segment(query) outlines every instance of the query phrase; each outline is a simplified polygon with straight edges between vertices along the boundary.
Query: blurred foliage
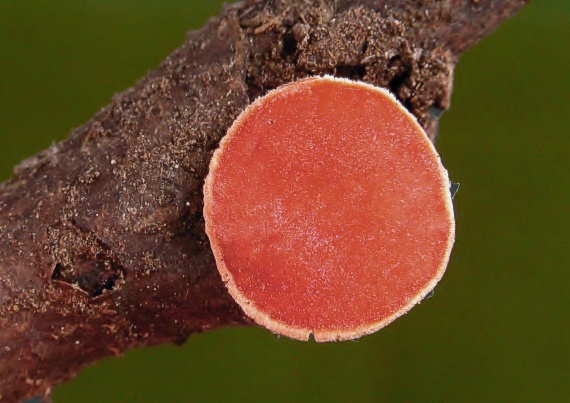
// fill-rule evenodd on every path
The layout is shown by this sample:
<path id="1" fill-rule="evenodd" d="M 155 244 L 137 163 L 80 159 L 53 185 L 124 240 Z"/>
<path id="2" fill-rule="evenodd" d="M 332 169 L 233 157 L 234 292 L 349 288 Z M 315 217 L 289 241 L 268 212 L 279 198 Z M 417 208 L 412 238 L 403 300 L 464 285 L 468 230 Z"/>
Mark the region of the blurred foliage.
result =
<path id="1" fill-rule="evenodd" d="M 433 297 L 382 331 L 355 342 L 320 345 L 281 339 L 259 328 L 227 329 L 193 336 L 184 347 L 164 346 L 133 351 L 124 357 L 107 359 L 81 373 L 74 381 L 55 389 L 55 402 L 260 401 L 360 402 L 365 401 L 555 402 L 568 400 L 570 289 L 570 124 L 570 3 L 566 0 L 537 0 L 463 57 L 457 67 L 453 107 L 442 118 L 438 147 L 453 180 L 462 183 L 456 201 L 458 224 L 456 245 L 448 271 Z M 0 1 L 0 179 L 9 178 L 13 164 L 63 138 L 109 101 L 112 94 L 129 87 L 182 42 L 186 31 L 200 27 L 208 17 L 217 14 L 223 2 L 160 0 Z"/>

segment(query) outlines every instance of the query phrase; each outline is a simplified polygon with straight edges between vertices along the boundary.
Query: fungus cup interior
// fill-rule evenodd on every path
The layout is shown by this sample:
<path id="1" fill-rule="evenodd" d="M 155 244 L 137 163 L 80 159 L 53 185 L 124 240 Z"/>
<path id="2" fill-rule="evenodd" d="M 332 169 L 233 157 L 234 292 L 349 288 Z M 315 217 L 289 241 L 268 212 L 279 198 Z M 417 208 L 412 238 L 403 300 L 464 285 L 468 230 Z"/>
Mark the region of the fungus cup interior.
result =
<path id="1" fill-rule="evenodd" d="M 311 77 L 282 86 L 255 101 L 236 119 L 213 156 L 204 189 L 206 229 L 219 271 L 229 291 L 247 315 L 259 324 L 281 335 L 306 341 L 312 333 L 317 341 L 353 339 L 378 330 L 407 311 L 433 289 L 445 271 L 454 239 L 454 220 L 448 176 L 434 147 L 413 116 L 386 90 L 359 82 L 329 77 Z"/>

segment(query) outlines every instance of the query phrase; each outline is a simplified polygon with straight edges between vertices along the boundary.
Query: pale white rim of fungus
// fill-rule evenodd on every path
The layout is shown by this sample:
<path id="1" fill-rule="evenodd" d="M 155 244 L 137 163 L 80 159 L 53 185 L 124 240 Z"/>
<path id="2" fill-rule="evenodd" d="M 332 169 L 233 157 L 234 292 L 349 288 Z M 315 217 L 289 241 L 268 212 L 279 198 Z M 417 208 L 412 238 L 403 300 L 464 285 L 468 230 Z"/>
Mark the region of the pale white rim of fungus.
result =
<path id="1" fill-rule="evenodd" d="M 376 332 L 406 313 L 413 307 L 424 299 L 429 292 L 433 290 L 445 273 L 450 257 L 455 238 L 455 218 L 450 189 L 451 185 L 448 174 L 435 147 L 417 120 L 397 99 L 389 90 L 359 81 L 325 75 L 309 77 L 283 85 L 258 98 L 241 112 L 220 142 L 219 146 L 213 154 L 204 186 L 204 209 L 205 229 L 209 239 L 218 270 L 230 294 L 248 316 L 258 324 L 277 334 L 300 340 L 308 340 L 312 334 L 316 342 L 351 340 Z M 249 115 L 262 108 L 265 101 L 294 93 L 302 90 L 295 86 L 302 81 L 309 82 L 333 82 L 374 91 L 389 99 L 416 127 L 423 136 L 422 140 L 433 157 L 437 160 L 442 183 L 440 188 L 448 215 L 449 234 L 443 259 L 437 269 L 435 276 L 410 300 L 397 311 L 382 320 L 350 329 L 329 330 L 313 329 L 292 326 L 274 319 L 259 308 L 241 292 L 225 263 L 219 240 L 209 219 L 212 213 L 213 186 L 214 174 L 220 163 L 221 156 Z"/>

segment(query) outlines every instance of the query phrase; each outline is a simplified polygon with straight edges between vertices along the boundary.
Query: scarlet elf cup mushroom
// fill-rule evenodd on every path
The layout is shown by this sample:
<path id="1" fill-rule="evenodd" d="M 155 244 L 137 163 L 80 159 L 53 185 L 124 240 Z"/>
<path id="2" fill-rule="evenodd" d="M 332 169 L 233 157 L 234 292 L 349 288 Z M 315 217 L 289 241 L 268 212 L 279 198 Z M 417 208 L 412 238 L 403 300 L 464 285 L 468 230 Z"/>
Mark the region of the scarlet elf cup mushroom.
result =
<path id="1" fill-rule="evenodd" d="M 449 178 L 434 147 L 417 121 L 387 90 L 359 82 L 325 76 L 303 79 L 280 87 L 257 99 L 237 118 L 213 155 L 204 189 L 204 213 L 207 231 L 218 269 L 231 295 L 254 321 L 281 335 L 306 341 L 312 333 L 317 341 L 354 339 L 378 330 L 406 312 L 425 297 L 441 278 L 446 268 L 454 239 L 454 219 Z"/>

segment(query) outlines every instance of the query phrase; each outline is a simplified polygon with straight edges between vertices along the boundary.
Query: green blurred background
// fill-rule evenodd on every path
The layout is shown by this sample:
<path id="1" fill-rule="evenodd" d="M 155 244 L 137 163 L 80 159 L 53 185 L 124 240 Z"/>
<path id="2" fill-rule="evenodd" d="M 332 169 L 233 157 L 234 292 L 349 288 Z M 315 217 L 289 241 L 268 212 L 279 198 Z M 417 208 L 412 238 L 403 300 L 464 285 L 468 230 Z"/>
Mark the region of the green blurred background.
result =
<path id="1" fill-rule="evenodd" d="M 260 328 L 226 329 L 193 336 L 184 347 L 165 346 L 129 352 L 125 357 L 108 359 L 83 371 L 74 381 L 55 389 L 54 402 L 271 401 L 357 402 L 372 401 L 558 402 L 570 400 L 570 200 L 570 0 L 535 1 L 463 57 L 457 68 L 452 108 L 442 118 L 438 148 L 453 179 L 462 185 L 456 198 L 457 240 L 449 270 L 431 298 L 382 331 L 355 342 L 320 345 L 281 339 Z M 65 138 L 70 129 L 84 123 L 117 92 L 126 89 L 184 41 L 185 31 L 202 26 L 207 17 L 218 13 L 222 1 L 94 1 L 0 1 L 0 181 L 9 178 L 13 164 Z"/>

